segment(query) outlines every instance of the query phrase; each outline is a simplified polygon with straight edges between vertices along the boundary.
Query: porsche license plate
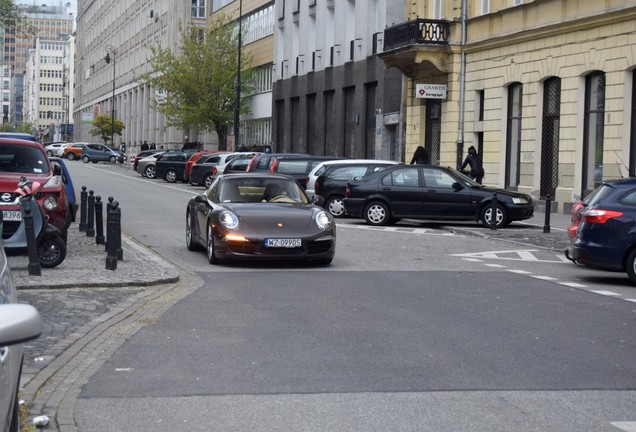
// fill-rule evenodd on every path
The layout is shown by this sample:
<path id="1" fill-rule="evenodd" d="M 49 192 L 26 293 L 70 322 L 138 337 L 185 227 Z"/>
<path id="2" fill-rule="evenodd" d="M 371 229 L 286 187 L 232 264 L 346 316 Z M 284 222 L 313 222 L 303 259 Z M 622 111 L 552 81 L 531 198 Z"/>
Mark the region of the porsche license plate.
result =
<path id="1" fill-rule="evenodd" d="M 3 220 L 5 221 L 22 221 L 22 215 L 21 211 L 2 210 Z"/>
<path id="2" fill-rule="evenodd" d="M 281 238 L 277 239 L 265 239 L 265 247 L 274 248 L 294 248 L 301 247 L 301 239 L 295 238 Z"/>

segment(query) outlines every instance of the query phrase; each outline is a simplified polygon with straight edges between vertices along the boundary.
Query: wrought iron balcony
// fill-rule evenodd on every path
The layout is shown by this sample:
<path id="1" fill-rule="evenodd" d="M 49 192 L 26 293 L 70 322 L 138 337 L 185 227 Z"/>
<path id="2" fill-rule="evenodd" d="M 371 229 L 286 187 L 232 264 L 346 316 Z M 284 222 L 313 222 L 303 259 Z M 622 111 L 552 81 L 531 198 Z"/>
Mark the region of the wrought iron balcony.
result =
<path id="1" fill-rule="evenodd" d="M 448 45 L 450 34 L 450 22 L 441 20 L 417 19 L 386 28 L 384 32 L 384 44 L 383 51 L 387 51 L 418 44 Z"/>

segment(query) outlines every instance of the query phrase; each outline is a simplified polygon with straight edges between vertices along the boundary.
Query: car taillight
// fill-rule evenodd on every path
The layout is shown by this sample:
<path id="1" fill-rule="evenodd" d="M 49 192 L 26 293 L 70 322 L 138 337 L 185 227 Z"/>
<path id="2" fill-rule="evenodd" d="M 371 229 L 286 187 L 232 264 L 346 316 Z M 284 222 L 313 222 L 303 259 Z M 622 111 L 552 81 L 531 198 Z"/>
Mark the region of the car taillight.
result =
<path id="1" fill-rule="evenodd" d="M 246 170 L 246 172 L 251 172 L 253 167 L 255 163 L 256 156 L 254 156 L 251 160 Z"/>
<path id="2" fill-rule="evenodd" d="M 345 191 L 345 197 L 349 198 L 351 194 L 351 190 L 349 185 L 347 184 Z"/>
<path id="3" fill-rule="evenodd" d="M 318 191 L 318 190 L 321 186 L 319 182 L 317 181 L 315 181 L 314 184 L 314 191 Z"/>
<path id="4" fill-rule="evenodd" d="M 623 216 L 624 212 L 610 210 L 596 209 L 592 209 L 581 213 L 581 218 L 583 222 L 602 224 L 606 223 L 610 219 L 618 217 Z"/>
<path id="5" fill-rule="evenodd" d="M 272 163 L 271 167 L 269 171 L 271 173 L 275 173 L 276 171 L 276 167 L 278 163 L 278 161 L 276 158 Z"/>
<path id="6" fill-rule="evenodd" d="M 212 174 L 214 176 L 216 176 L 218 171 L 217 172 L 217 168 L 215 167 L 213 167 Z"/>
<path id="7" fill-rule="evenodd" d="M 584 207 L 583 202 L 579 201 L 572 206 L 571 215 L 571 222 L 567 229 L 569 239 L 572 240 L 576 237 L 581 220 L 581 216 L 580 212 Z"/>

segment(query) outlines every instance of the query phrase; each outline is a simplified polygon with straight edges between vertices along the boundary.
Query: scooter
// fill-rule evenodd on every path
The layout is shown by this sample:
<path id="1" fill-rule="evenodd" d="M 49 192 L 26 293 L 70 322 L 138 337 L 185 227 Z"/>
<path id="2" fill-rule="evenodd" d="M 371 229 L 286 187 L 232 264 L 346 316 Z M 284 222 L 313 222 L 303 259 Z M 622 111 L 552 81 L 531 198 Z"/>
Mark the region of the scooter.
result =
<path id="1" fill-rule="evenodd" d="M 19 194 L 19 201 L 21 212 L 21 221 L 17 228 L 9 238 L 3 239 L 3 246 L 8 252 L 13 251 L 21 252 L 28 249 L 25 218 L 28 208 L 33 218 L 34 231 L 36 242 L 37 257 L 41 266 L 45 268 L 50 268 L 55 267 L 63 262 L 66 256 L 67 249 L 66 244 L 57 228 L 48 222 L 48 217 L 44 212 L 38 203 L 35 197 L 41 185 L 37 182 L 32 182 L 22 176 L 15 193 Z M 0 228 L 2 221 L 0 218 Z"/>

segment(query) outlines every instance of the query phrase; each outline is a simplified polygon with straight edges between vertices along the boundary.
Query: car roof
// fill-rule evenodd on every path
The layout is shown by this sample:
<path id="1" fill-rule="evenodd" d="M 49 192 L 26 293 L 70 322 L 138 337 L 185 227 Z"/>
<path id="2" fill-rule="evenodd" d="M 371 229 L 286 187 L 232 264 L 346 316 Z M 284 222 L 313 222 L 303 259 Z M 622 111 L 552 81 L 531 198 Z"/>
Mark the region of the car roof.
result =
<path id="1" fill-rule="evenodd" d="M 43 146 L 37 142 L 29 140 L 14 138 L 0 136 L 0 144 L 15 144 L 36 147 L 43 149 Z"/>

